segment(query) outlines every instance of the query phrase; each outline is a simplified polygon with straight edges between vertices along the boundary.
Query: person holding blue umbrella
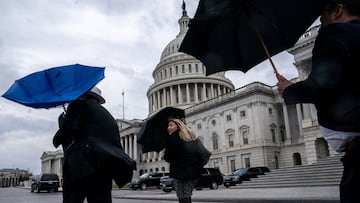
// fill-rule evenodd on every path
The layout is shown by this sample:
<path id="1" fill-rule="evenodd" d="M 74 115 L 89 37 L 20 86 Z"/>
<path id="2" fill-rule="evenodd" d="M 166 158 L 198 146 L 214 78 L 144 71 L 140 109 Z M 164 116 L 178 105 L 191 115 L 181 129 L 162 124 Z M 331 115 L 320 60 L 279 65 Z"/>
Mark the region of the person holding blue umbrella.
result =
<path id="1" fill-rule="evenodd" d="M 82 203 L 86 197 L 89 203 L 112 203 L 111 192 L 113 178 L 120 188 L 132 179 L 133 171 L 136 167 L 136 162 L 129 157 L 124 151 L 120 142 L 120 136 L 117 123 L 113 117 L 101 104 L 105 103 L 105 99 L 101 95 L 100 88 L 94 87 L 93 88 L 68 105 L 66 114 L 60 126 L 53 139 L 53 143 L 55 147 L 63 144 L 64 152 L 63 177 L 63 203 Z"/>

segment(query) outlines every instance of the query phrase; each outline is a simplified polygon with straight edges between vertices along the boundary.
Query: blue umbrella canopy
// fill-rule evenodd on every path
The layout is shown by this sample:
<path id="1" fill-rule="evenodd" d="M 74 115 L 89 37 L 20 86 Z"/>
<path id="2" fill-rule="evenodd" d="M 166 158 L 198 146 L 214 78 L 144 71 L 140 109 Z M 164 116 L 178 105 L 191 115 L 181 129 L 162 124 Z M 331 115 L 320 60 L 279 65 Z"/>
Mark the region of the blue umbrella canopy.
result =
<path id="1" fill-rule="evenodd" d="M 83 94 L 88 91 L 104 78 L 104 67 L 99 67 L 87 66 L 79 64 L 74 64 L 72 65 L 62 66 L 51 68 L 33 73 L 15 81 L 12 85 L 2 96 L 2 97 L 33 108 L 46 108 L 55 107 L 75 100 Z"/>

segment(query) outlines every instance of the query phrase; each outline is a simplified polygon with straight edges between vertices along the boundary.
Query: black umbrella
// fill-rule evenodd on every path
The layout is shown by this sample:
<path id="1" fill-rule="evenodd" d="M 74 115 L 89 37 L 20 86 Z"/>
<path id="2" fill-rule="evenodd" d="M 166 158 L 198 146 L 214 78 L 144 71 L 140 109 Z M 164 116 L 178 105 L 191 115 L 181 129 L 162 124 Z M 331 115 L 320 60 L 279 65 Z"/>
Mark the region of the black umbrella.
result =
<path id="1" fill-rule="evenodd" d="M 325 0 L 303 0 L 299 1 L 281 0 L 200 0 L 197 10 L 194 17 L 189 24 L 189 28 L 180 47 L 179 51 L 187 53 L 200 60 L 206 67 L 206 75 L 228 70 L 239 70 L 245 72 L 254 66 L 268 58 L 273 66 L 276 75 L 277 71 L 271 60 L 271 56 L 292 47 L 304 33 L 320 15 Z"/>
<path id="2" fill-rule="evenodd" d="M 144 153 L 154 151 L 159 152 L 164 149 L 168 133 L 167 134 L 168 118 L 185 118 L 184 110 L 172 107 L 166 107 L 161 110 L 147 118 L 144 125 L 141 129 L 138 135 L 138 141 L 142 146 L 142 152 Z"/>

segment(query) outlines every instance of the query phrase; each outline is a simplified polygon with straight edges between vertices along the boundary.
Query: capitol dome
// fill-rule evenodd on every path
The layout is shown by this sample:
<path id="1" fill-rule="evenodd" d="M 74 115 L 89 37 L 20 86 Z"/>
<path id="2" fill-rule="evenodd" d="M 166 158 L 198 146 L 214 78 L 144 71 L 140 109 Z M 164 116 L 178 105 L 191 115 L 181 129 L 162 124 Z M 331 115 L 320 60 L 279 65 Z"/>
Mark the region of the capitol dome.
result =
<path id="1" fill-rule="evenodd" d="M 188 29 L 188 26 L 190 19 L 187 14 L 184 1 L 182 7 L 182 15 L 178 22 L 180 27 L 180 31 L 176 38 L 169 43 L 164 49 L 161 55 L 160 61 L 155 68 L 153 72 L 154 83 L 148 88 L 147 95 L 149 102 L 149 115 L 167 106 L 170 106 L 184 109 L 199 103 L 219 96 L 234 90 L 234 86 L 232 82 L 225 77 L 225 72 L 221 72 L 206 76 L 206 67 L 198 60 L 190 55 L 178 51 L 181 43 Z"/>

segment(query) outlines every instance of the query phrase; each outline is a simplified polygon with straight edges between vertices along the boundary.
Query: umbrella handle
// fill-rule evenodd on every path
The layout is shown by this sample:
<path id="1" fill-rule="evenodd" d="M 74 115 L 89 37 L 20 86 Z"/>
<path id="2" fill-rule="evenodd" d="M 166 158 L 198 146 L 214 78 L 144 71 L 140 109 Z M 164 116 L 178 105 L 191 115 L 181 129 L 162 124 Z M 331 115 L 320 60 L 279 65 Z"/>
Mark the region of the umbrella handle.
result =
<path id="1" fill-rule="evenodd" d="M 280 76 L 281 76 L 278 72 L 276 67 L 270 55 L 266 45 L 261 35 L 255 27 L 256 26 L 253 26 L 256 33 L 267 56 L 271 64 L 274 71 L 276 77 L 279 82 L 280 80 Z"/>

